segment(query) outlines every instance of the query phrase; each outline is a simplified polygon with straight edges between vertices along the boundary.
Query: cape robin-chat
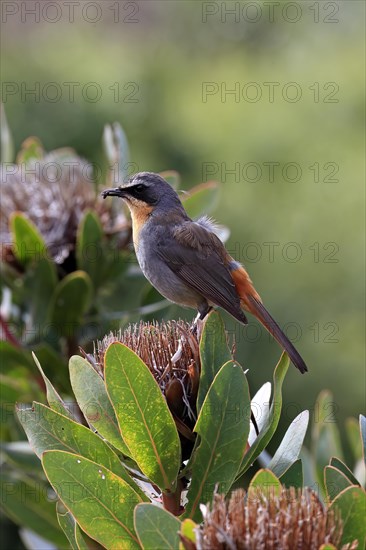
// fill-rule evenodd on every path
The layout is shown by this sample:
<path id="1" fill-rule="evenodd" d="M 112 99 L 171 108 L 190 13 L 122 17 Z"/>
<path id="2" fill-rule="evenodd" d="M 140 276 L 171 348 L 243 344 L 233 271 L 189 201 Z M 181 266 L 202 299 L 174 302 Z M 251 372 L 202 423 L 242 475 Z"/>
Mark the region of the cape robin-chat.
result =
<path id="1" fill-rule="evenodd" d="M 102 197 L 115 196 L 122 198 L 128 205 L 132 218 L 133 240 L 138 261 L 145 276 L 162 295 L 172 302 L 197 309 L 202 320 L 213 306 L 220 306 L 241 323 L 246 324 L 247 320 L 244 310 L 254 315 L 273 336 L 287 353 L 296 367 L 303 373 L 308 370 L 303 359 L 264 306 L 245 268 L 228 253 L 224 245 L 215 232 L 214 224 L 206 217 L 193 221 L 186 213 L 178 195 L 171 185 L 158 174 L 147 172 L 143 172 L 132 176 L 126 184 L 102 192 Z"/>

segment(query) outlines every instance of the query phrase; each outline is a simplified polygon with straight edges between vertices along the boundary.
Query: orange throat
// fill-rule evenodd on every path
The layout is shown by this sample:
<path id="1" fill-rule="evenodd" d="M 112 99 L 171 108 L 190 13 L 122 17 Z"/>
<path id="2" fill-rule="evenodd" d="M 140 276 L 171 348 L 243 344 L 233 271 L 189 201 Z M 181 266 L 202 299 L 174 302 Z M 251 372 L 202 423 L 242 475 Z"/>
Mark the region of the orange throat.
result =
<path id="1" fill-rule="evenodd" d="M 128 204 L 131 214 L 132 219 L 132 223 L 133 241 L 135 249 L 139 248 L 138 247 L 139 239 L 140 232 L 153 210 L 153 206 L 147 205 L 143 203 L 139 202 L 134 203 L 130 202 Z"/>

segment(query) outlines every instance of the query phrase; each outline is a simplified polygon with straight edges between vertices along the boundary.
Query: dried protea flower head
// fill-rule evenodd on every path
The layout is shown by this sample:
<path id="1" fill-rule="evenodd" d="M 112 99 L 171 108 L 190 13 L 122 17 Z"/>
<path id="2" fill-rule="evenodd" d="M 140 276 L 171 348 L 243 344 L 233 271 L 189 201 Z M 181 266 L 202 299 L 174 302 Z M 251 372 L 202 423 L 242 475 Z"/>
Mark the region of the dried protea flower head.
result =
<path id="1" fill-rule="evenodd" d="M 128 326 L 125 330 L 121 329 L 115 333 L 111 333 L 95 345 L 94 357 L 98 370 L 103 371 L 104 355 L 109 345 L 114 342 L 120 342 L 126 345 L 138 355 L 149 368 L 165 397 L 170 410 L 174 418 L 181 437 L 183 449 L 190 447 L 195 438 L 192 429 L 196 420 L 196 400 L 198 388 L 200 367 L 198 336 L 192 331 L 189 323 L 180 320 L 178 321 L 141 323 Z"/>
<path id="2" fill-rule="evenodd" d="M 212 506 L 207 507 L 203 524 L 198 533 L 197 548 L 204 550 L 230 550 L 234 549 L 243 550 L 263 550 L 267 549 L 280 550 L 311 550 L 318 549 L 324 544 L 331 544 L 342 550 L 355 550 L 358 546 L 356 541 L 339 547 L 342 534 L 342 524 L 340 518 L 336 518 L 333 513 L 325 510 L 316 493 L 309 489 L 300 490 L 283 488 L 278 496 L 270 491 L 260 494 L 256 489 L 255 496 L 240 489 L 233 492 L 227 503 L 223 495 L 215 495 Z"/>
<path id="3" fill-rule="evenodd" d="M 106 234 L 120 231 L 126 234 L 126 240 L 130 237 L 129 226 L 121 208 L 115 213 L 112 203 L 101 198 L 95 184 L 96 171 L 100 170 L 97 166 L 77 156 L 73 149 L 65 148 L 46 153 L 38 139 L 31 137 L 24 142 L 17 158 L 16 164 L 3 165 L 1 171 L 2 199 L 1 204 L 0 239 L 6 254 L 5 259 L 11 260 L 12 237 L 9 228 L 9 220 L 13 212 L 23 212 L 37 227 L 44 239 L 50 254 L 57 263 L 63 263 L 74 250 L 78 225 L 87 209 L 97 212 Z"/>

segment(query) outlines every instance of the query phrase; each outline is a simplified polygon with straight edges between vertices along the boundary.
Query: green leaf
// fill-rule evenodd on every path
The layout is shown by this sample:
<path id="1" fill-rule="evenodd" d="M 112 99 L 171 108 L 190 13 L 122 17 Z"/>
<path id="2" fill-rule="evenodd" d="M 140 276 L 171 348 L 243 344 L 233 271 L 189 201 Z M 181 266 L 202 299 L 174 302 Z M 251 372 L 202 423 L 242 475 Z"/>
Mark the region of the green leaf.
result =
<path id="1" fill-rule="evenodd" d="M 333 501 L 336 496 L 342 491 L 353 484 L 349 480 L 340 470 L 333 466 L 326 466 L 324 470 L 324 479 L 327 497 L 329 503 Z"/>
<path id="2" fill-rule="evenodd" d="M 87 534 L 83 532 L 71 513 L 65 506 L 61 500 L 58 500 L 56 505 L 57 519 L 71 546 L 71 550 L 98 550 L 104 548 L 94 540 L 90 538 Z"/>
<path id="3" fill-rule="evenodd" d="M 335 457 L 332 457 L 330 461 L 330 465 L 336 468 L 346 476 L 349 480 L 351 485 L 360 485 L 359 481 L 356 478 L 351 470 L 339 459 Z"/>
<path id="4" fill-rule="evenodd" d="M 303 477 L 302 460 L 298 459 L 280 476 L 280 481 L 283 486 L 287 488 L 292 487 L 299 488 L 299 489 L 303 487 Z"/>
<path id="5" fill-rule="evenodd" d="M 92 538 L 110 550 L 131 549 L 140 549 L 133 523 L 133 508 L 140 503 L 141 499 L 126 482 L 104 467 L 81 456 L 62 451 L 46 451 L 41 458 L 45 472 L 51 484 L 60 495 L 65 505 L 70 511 L 83 530 Z"/>
<path id="6" fill-rule="evenodd" d="M 106 445 L 103 440 L 88 428 L 74 421 L 39 403 L 33 403 L 32 409 L 17 409 L 18 417 L 37 456 L 41 457 L 42 453 L 49 450 L 64 450 L 81 455 L 99 464 L 101 464 L 119 476 L 132 487 L 135 491 L 140 492 L 139 488 L 130 477 L 116 455 L 111 448 Z"/>
<path id="7" fill-rule="evenodd" d="M 17 525 L 27 527 L 42 537 L 54 543 L 58 548 L 64 548 L 66 544 L 65 537 L 60 529 L 56 518 L 55 509 L 55 503 L 50 500 L 49 495 L 49 488 L 47 484 L 37 479 L 25 476 L 21 478 L 10 475 L 3 467 L 0 474 L 1 488 L 1 504 L 6 513 Z"/>
<path id="8" fill-rule="evenodd" d="M 366 466 L 366 417 L 362 415 L 361 414 L 359 418 L 360 426 L 360 430 L 362 442 L 363 457 Z"/>
<path id="9" fill-rule="evenodd" d="M 195 548 L 197 543 L 196 536 L 196 531 L 195 531 L 198 527 L 198 525 L 190 519 L 184 519 L 181 524 L 180 536 L 183 543 L 184 544 L 180 543 L 179 550 L 183 550 L 188 547 Z"/>
<path id="10" fill-rule="evenodd" d="M 5 108 L 2 102 L 1 105 L 1 122 L 0 120 L 1 128 L 1 163 L 3 164 L 8 163 L 12 163 L 14 159 L 14 145 L 10 129 L 9 128 L 5 112 Z"/>
<path id="11" fill-rule="evenodd" d="M 350 447 L 354 461 L 356 462 L 362 459 L 362 441 L 360 437 L 360 428 L 359 423 L 356 418 L 352 417 L 346 418 L 346 434 Z"/>
<path id="12" fill-rule="evenodd" d="M 32 352 L 33 359 L 42 377 L 46 387 L 46 391 L 47 401 L 50 407 L 57 412 L 61 413 L 69 418 L 73 419 L 73 415 L 64 402 L 50 381 L 46 376 L 35 354 Z"/>
<path id="13" fill-rule="evenodd" d="M 268 444 L 277 428 L 282 408 L 282 385 L 290 363 L 288 355 L 284 352 L 283 352 L 274 372 L 273 385 L 273 400 L 270 408 L 269 421 L 267 425 L 259 435 L 245 455 L 240 468 L 239 477 L 249 468 Z"/>
<path id="14" fill-rule="evenodd" d="M 103 380 L 98 374 L 88 361 L 78 356 L 73 356 L 69 363 L 70 379 L 73 391 L 80 408 L 89 425 L 93 428 L 104 438 L 125 455 L 130 456 L 130 452 L 123 440 L 119 429 L 117 419 Z"/>
<path id="15" fill-rule="evenodd" d="M 57 519 L 59 524 L 61 528 L 68 540 L 70 544 L 72 550 L 78 550 L 78 546 L 76 540 L 75 533 L 76 523 L 74 518 L 70 512 L 59 499 L 56 504 L 56 509 Z"/>
<path id="16" fill-rule="evenodd" d="M 135 529 L 143 550 L 174 550 L 178 548 L 179 544 L 179 532 L 181 523 L 177 518 L 167 511 L 152 504 L 148 503 L 146 504 L 139 504 L 135 509 L 134 515 L 135 517 Z"/>
<path id="17" fill-rule="evenodd" d="M 62 281 L 57 286 L 51 301 L 50 312 L 50 320 L 58 336 L 63 336 L 67 338 L 73 338 L 76 330 L 80 326 L 84 314 L 89 307 L 92 293 L 92 285 L 89 277 L 84 271 L 76 271 L 64 277 Z"/>
<path id="18" fill-rule="evenodd" d="M 314 460 L 316 465 L 317 479 L 322 490 L 325 491 L 323 473 L 326 465 L 328 465 L 332 456 L 336 456 L 342 458 L 343 455 L 340 440 L 339 430 L 336 424 L 336 406 L 332 395 L 327 389 L 319 394 L 315 407 L 315 415 L 312 433 L 312 443 Z"/>
<path id="19" fill-rule="evenodd" d="M 199 412 L 209 389 L 216 375 L 224 364 L 233 359 L 228 344 L 224 324 L 220 314 L 215 311 L 211 311 L 205 320 L 200 342 L 201 375 L 197 400 L 197 410 Z"/>
<path id="20" fill-rule="evenodd" d="M 46 329 L 45 324 L 47 320 L 49 305 L 57 284 L 57 274 L 55 264 L 46 257 L 39 259 L 32 267 L 28 268 L 24 282 L 24 290 L 27 300 L 30 300 L 29 307 L 29 312 L 32 318 L 33 325 L 37 327 L 37 331 L 31 331 L 29 341 L 40 340 L 40 333 Z"/>
<path id="21" fill-rule="evenodd" d="M 37 227 L 23 214 L 19 212 L 16 212 L 11 215 L 10 221 L 10 225 L 13 238 L 13 246 L 14 254 L 21 264 L 25 266 L 34 261 L 39 261 L 42 259 L 47 258 L 47 251 L 45 242 Z"/>
<path id="22" fill-rule="evenodd" d="M 77 265 L 79 269 L 85 271 L 89 275 L 95 290 L 103 281 L 103 277 L 105 261 L 103 250 L 103 230 L 99 218 L 95 212 L 89 211 L 84 216 L 79 225 L 77 234 L 76 247 L 76 251 Z"/>
<path id="23" fill-rule="evenodd" d="M 194 429 L 200 438 L 200 443 L 195 450 L 192 466 L 192 479 L 187 495 L 188 503 L 186 507 L 186 516 L 199 521 L 201 517 L 199 504 L 210 501 L 217 485 L 220 493 L 228 493 L 240 466 L 245 449 L 249 432 L 250 410 L 250 399 L 247 381 L 241 366 L 233 361 L 228 361 L 218 372 L 207 394 Z"/>
<path id="24" fill-rule="evenodd" d="M 150 480 L 162 489 L 169 490 L 174 489 L 181 461 L 181 452 L 179 438 L 175 423 L 169 410 L 159 387 L 149 369 L 131 349 L 118 342 L 110 345 L 105 355 L 105 380 L 108 393 L 116 414 L 123 439 L 141 470 Z"/>
<path id="25" fill-rule="evenodd" d="M 248 488 L 248 499 L 256 499 L 264 497 L 269 498 L 275 496 L 279 496 L 281 492 L 282 487 L 280 482 L 276 475 L 270 470 L 266 469 L 260 469 L 254 476 L 251 481 Z"/>
<path id="26" fill-rule="evenodd" d="M 298 459 L 303 443 L 309 420 L 309 411 L 305 410 L 296 417 L 292 422 L 275 454 L 267 467 L 269 469 L 277 476 L 279 477 Z"/>
<path id="27" fill-rule="evenodd" d="M 364 548 L 365 543 L 366 531 L 365 512 L 366 508 L 366 494 L 363 488 L 351 486 L 341 492 L 333 501 L 328 510 L 334 510 L 335 512 L 340 514 L 343 525 L 343 532 L 340 546 L 343 545 L 348 544 L 356 540 L 358 541 L 358 548 L 360 549 Z"/>
<path id="28" fill-rule="evenodd" d="M 213 181 L 207 181 L 209 182 L 202 183 L 190 189 L 189 194 L 182 197 L 182 202 L 189 217 L 195 219 L 205 214 L 211 213 L 217 207 L 219 196 L 219 186 L 217 182 Z"/>
<path id="29" fill-rule="evenodd" d="M 78 549 L 79 550 L 97 550 L 105 548 L 98 543 L 98 542 L 91 538 L 82 530 L 78 524 L 75 524 L 75 537 Z"/>

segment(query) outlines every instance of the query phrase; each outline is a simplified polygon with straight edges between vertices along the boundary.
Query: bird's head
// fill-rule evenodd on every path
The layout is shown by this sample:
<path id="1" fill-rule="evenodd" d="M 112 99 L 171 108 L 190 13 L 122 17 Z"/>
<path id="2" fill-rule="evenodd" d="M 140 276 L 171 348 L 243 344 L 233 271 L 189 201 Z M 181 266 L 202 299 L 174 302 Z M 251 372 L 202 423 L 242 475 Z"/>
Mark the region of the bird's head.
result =
<path id="1" fill-rule="evenodd" d="M 168 210 L 181 205 L 180 199 L 175 191 L 167 181 L 158 174 L 150 172 L 140 172 L 131 177 L 127 183 L 115 188 L 105 190 L 101 193 L 104 198 L 111 196 L 116 196 L 121 198 L 126 201 L 131 211 L 143 209 L 155 210 L 157 208 L 164 210 Z"/>

